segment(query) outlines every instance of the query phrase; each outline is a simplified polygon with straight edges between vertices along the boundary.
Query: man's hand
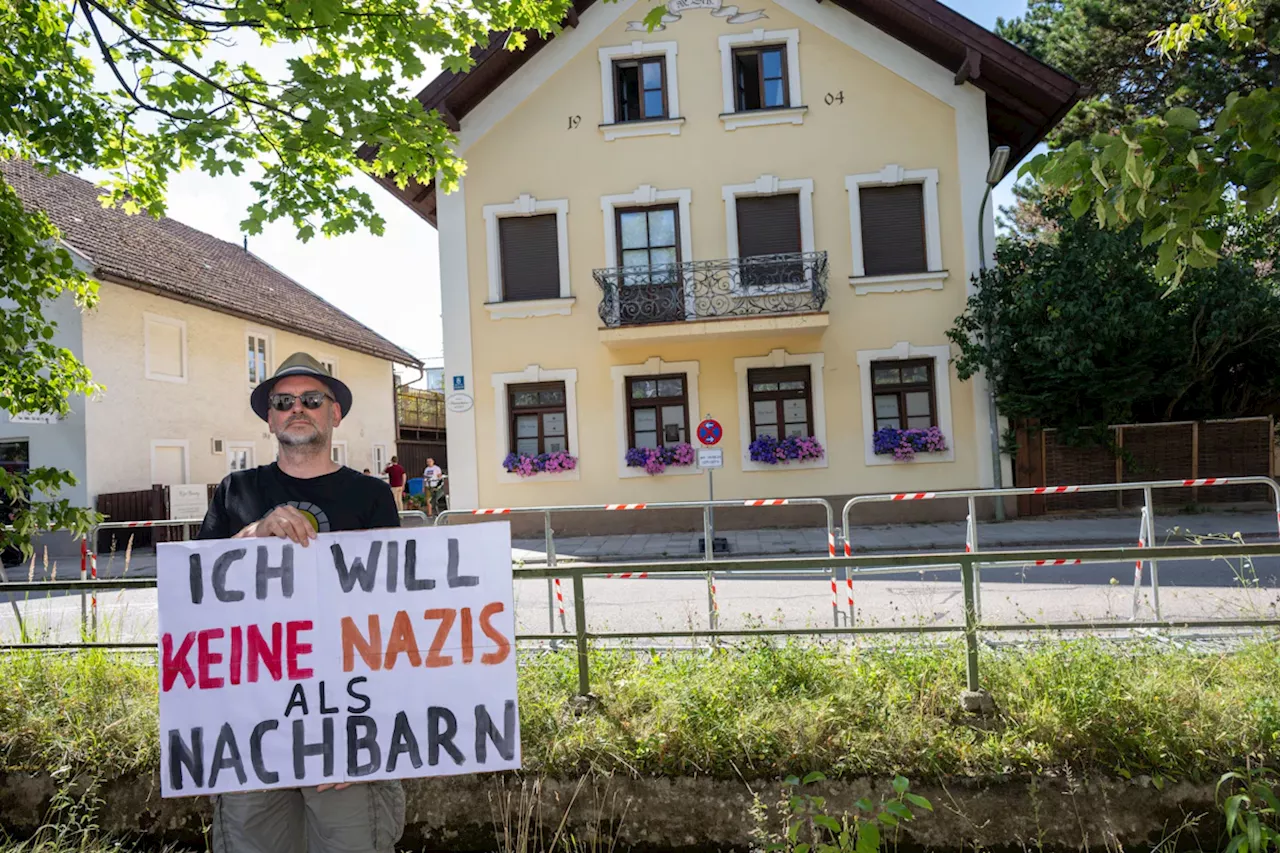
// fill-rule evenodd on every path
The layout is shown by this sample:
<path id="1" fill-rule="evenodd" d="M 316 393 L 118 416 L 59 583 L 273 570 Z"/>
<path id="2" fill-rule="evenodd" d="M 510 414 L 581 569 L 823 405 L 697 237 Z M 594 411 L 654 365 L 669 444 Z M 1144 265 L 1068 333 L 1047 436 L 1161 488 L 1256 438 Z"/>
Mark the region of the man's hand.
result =
<path id="1" fill-rule="evenodd" d="M 338 791 L 343 790 L 349 787 L 354 783 L 333 783 L 317 785 L 316 789 L 317 793 L 323 792 L 332 788 L 333 790 Z"/>
<path id="2" fill-rule="evenodd" d="M 233 538 L 247 538 L 270 537 L 286 538 L 304 547 L 318 535 L 306 517 L 297 508 L 287 505 L 280 505 L 274 509 L 261 519 L 247 526 L 235 534 Z"/>

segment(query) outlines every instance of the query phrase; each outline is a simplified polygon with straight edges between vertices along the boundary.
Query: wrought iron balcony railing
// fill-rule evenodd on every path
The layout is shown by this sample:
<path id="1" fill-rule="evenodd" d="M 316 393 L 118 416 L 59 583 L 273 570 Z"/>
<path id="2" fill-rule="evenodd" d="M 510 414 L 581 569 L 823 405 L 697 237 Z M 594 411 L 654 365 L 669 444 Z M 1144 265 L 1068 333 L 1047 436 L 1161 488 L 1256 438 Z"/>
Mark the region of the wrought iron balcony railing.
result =
<path id="1" fill-rule="evenodd" d="M 607 327 L 691 321 L 730 317 L 771 316 L 822 311 L 827 297 L 828 259 L 826 252 L 780 254 L 737 259 L 689 262 L 680 264 L 595 269 L 593 275 L 603 293 L 598 314 Z"/>

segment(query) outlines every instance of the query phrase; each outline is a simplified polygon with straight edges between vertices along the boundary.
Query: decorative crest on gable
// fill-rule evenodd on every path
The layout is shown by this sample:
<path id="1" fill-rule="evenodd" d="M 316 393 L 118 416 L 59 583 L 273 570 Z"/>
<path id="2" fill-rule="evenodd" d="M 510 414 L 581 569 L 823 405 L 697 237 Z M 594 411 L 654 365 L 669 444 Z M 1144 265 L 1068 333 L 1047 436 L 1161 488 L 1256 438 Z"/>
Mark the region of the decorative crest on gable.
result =
<path id="1" fill-rule="evenodd" d="M 682 13 L 694 10 L 709 10 L 713 17 L 725 18 L 729 24 L 742 24 L 754 22 L 768 17 L 763 9 L 746 12 L 740 11 L 738 7 L 733 5 L 723 5 L 722 0 L 669 0 L 665 4 L 666 11 L 661 18 L 661 22 L 654 27 L 654 31 L 663 31 L 667 25 L 681 20 Z M 629 21 L 626 27 L 626 31 L 635 31 L 648 32 L 649 28 L 644 21 Z"/>

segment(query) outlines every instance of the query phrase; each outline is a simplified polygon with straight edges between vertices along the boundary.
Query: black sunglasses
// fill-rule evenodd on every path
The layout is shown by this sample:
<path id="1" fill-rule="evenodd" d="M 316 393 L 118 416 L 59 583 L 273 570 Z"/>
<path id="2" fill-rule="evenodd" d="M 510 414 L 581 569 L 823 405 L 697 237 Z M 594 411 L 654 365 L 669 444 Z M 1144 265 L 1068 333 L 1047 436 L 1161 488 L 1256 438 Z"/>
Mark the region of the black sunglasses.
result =
<path id="1" fill-rule="evenodd" d="M 298 395 L 286 393 L 276 393 L 269 395 L 268 400 L 270 407 L 280 412 L 286 412 L 292 409 L 295 402 L 300 400 L 304 408 L 311 410 L 319 409 L 326 400 L 334 401 L 333 397 L 321 391 L 309 391 Z"/>

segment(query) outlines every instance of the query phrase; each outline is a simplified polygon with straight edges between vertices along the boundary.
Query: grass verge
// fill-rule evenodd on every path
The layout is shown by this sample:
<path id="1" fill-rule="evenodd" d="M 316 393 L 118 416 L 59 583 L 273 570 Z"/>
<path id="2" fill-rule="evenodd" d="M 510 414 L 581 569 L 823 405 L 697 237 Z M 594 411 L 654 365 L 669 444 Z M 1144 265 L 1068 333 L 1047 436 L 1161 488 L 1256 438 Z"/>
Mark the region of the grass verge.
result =
<path id="1" fill-rule="evenodd" d="M 982 653 L 982 678 L 999 706 L 995 718 L 970 718 L 957 705 L 963 682 L 963 648 L 957 644 L 863 648 L 753 643 L 721 651 L 656 654 L 634 651 L 599 651 L 592 654 L 592 685 L 601 702 L 598 710 L 579 716 L 571 710 L 577 675 L 573 653 L 522 653 L 520 692 L 524 763 L 528 771 L 568 777 L 589 770 L 638 774 L 760 778 L 819 769 L 833 778 L 901 773 L 921 782 L 942 776 L 995 776 L 1063 769 L 1118 775 L 1209 779 L 1250 759 L 1273 760 L 1280 737 L 1280 644 L 1260 641 L 1228 654 L 1193 653 L 1154 643 L 1122 646 L 1084 639 Z M 0 770 L 88 772 L 101 779 L 154 768 L 158 763 L 156 675 L 151 658 L 92 651 L 75 654 L 12 653 L 0 655 Z"/>

